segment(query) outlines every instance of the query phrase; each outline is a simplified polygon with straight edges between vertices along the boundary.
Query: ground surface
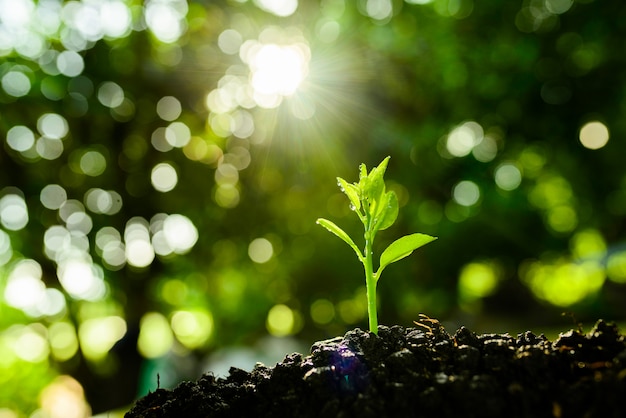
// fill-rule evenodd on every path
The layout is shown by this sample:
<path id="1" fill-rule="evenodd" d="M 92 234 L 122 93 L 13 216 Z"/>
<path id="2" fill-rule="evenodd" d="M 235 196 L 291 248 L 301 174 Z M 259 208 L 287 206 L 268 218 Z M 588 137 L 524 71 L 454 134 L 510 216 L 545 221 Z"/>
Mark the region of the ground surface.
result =
<path id="1" fill-rule="evenodd" d="M 201 418 L 216 417 L 454 417 L 626 417 L 626 345 L 624 337 L 614 325 L 600 321 L 586 334 L 576 330 L 564 332 L 554 342 L 527 332 L 514 337 L 504 334 L 475 334 L 462 327 L 451 336 L 435 321 L 423 319 L 417 328 L 380 327 L 378 336 L 358 329 L 348 332 L 344 336 L 314 344 L 310 355 L 292 354 L 272 368 L 260 365 L 250 372 L 232 368 L 227 379 L 217 379 L 208 373 L 195 382 L 185 382 L 172 390 L 159 389 L 138 401 L 125 418 L 172 417 Z"/>

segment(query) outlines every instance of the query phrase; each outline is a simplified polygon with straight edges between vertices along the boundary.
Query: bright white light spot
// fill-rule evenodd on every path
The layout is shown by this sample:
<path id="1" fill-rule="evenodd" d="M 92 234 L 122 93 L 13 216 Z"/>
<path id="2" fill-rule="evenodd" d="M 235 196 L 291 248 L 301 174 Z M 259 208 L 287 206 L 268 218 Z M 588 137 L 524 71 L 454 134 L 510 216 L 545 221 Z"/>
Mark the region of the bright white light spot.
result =
<path id="1" fill-rule="evenodd" d="M 111 215 L 119 212 L 122 206 L 122 199 L 118 192 L 112 191 L 107 191 L 97 188 L 92 188 L 86 192 L 84 199 L 85 204 L 88 209 L 94 213 Z"/>
<path id="2" fill-rule="evenodd" d="M 136 217 L 130 219 L 127 223 L 124 233 L 126 259 L 128 263 L 133 266 L 143 268 L 151 264 L 154 259 L 155 255 L 154 249 L 150 242 L 150 235 L 148 227 L 149 225 L 147 221 L 142 218 Z"/>
<path id="3" fill-rule="evenodd" d="M 91 217 L 84 212 L 73 212 L 68 218 L 66 222 L 66 226 L 69 231 L 74 232 L 79 232 L 84 235 L 86 235 L 92 230 L 93 224 Z"/>
<path id="4" fill-rule="evenodd" d="M 64 227 L 59 225 L 55 225 L 48 228 L 44 234 L 44 251 L 47 257 L 53 260 L 57 260 L 59 255 L 60 254 L 71 246 L 71 241 L 72 241 L 70 232 Z"/>
<path id="5" fill-rule="evenodd" d="M 105 35 L 111 37 L 116 38 L 121 37 L 128 33 L 132 20 L 129 8 L 122 1 L 109 1 L 101 3 L 100 16 L 103 30 Z"/>
<path id="6" fill-rule="evenodd" d="M 59 209 L 59 214 L 61 218 L 66 222 L 73 213 L 80 212 L 84 212 L 85 210 L 84 205 L 80 201 L 73 199 L 66 201 Z"/>
<path id="7" fill-rule="evenodd" d="M 225 53 L 231 55 L 237 54 L 241 45 L 243 41 L 242 35 L 237 31 L 233 29 L 227 29 L 221 33 L 218 38 L 218 45 L 221 50 Z"/>
<path id="8" fill-rule="evenodd" d="M 3 24 L 7 26 L 7 28 L 13 30 L 27 27 L 31 21 L 35 6 L 32 0 L 4 0 L 0 2 L 0 17 Z"/>
<path id="9" fill-rule="evenodd" d="M 125 96 L 123 89 L 116 83 L 112 82 L 105 82 L 99 87 L 97 96 L 100 103 L 107 107 L 111 108 L 115 108 L 121 105 L 124 101 Z"/>
<path id="10" fill-rule="evenodd" d="M 35 141 L 34 133 L 28 128 L 24 126 L 19 125 L 13 127 L 8 130 L 6 137 L 7 143 L 9 147 L 16 151 L 21 152 L 27 151 L 29 149 L 34 145 Z"/>
<path id="11" fill-rule="evenodd" d="M 273 254 L 273 247 L 270 241 L 264 238 L 255 238 L 249 245 L 248 254 L 252 261 L 261 264 L 265 263 L 270 260 Z"/>
<path id="12" fill-rule="evenodd" d="M 6 93 L 14 97 L 20 97 L 24 96 L 28 94 L 31 88 L 31 83 L 29 78 L 25 74 L 20 71 L 9 71 L 2 77 L 1 84 Z"/>
<path id="13" fill-rule="evenodd" d="M 583 146 L 589 149 L 595 150 L 603 147 L 609 142 L 609 130 L 604 124 L 598 121 L 593 121 L 586 124 L 580 129 L 579 138 Z"/>
<path id="14" fill-rule="evenodd" d="M 45 285 L 41 280 L 42 272 L 41 266 L 35 260 L 22 260 L 15 265 L 9 274 L 4 292 L 4 298 L 9 305 L 19 309 L 27 309 L 37 305 L 44 297 Z"/>
<path id="15" fill-rule="evenodd" d="M 121 242 L 121 235 L 119 231 L 113 227 L 102 227 L 96 234 L 95 241 L 97 248 L 101 251 L 109 244 L 112 242 L 119 243 Z"/>
<path id="16" fill-rule="evenodd" d="M 151 0 L 145 8 L 145 16 L 147 25 L 154 35 L 161 41 L 165 43 L 173 43 L 177 41 L 183 33 L 185 29 L 184 24 L 184 18 L 187 12 L 187 3 L 183 0 L 175 0 L 165 1 Z"/>
<path id="17" fill-rule="evenodd" d="M 40 138 L 36 141 L 35 148 L 39 156 L 44 159 L 49 160 L 53 160 L 60 157 L 62 155 L 64 148 L 63 143 L 60 139 L 50 138 L 45 136 Z"/>
<path id="18" fill-rule="evenodd" d="M 281 46 L 274 44 L 268 44 L 260 47 L 253 56 L 249 64 L 252 70 L 252 86 L 258 93 L 269 95 L 278 94 L 284 96 L 292 95 L 296 90 L 304 79 L 308 71 L 308 63 L 310 52 L 307 46 L 302 45 L 298 46 Z"/>
<path id="19" fill-rule="evenodd" d="M 104 295 L 106 290 L 103 281 L 94 265 L 90 262 L 78 259 L 68 259 L 59 263 L 57 270 L 57 274 L 60 282 L 63 287 L 72 298 L 79 300 L 91 300 L 93 301 L 101 299 Z"/>
<path id="20" fill-rule="evenodd" d="M 198 238 L 198 231 L 189 218 L 179 214 L 173 214 L 166 218 L 163 223 L 163 230 L 167 242 L 175 253 L 180 254 L 187 252 L 194 246 Z"/>
<path id="21" fill-rule="evenodd" d="M 56 64 L 58 69 L 60 73 L 68 77 L 75 77 L 79 75 L 83 72 L 85 66 L 84 61 L 81 55 L 74 51 L 64 51 L 59 53 L 56 60 Z"/>
<path id="22" fill-rule="evenodd" d="M 50 139 L 61 139 L 65 137 L 69 132 L 69 128 L 67 120 L 63 116 L 53 113 L 49 113 L 41 115 L 37 122 L 37 127 L 40 134 Z"/>
<path id="23" fill-rule="evenodd" d="M 136 267 L 146 267 L 151 264 L 154 259 L 155 254 L 152 246 L 150 242 L 142 240 L 133 240 L 126 244 L 126 257 L 129 264 Z"/>
<path id="24" fill-rule="evenodd" d="M 188 144 L 191 138 L 191 132 L 188 126 L 182 122 L 173 122 L 166 128 L 165 133 L 165 138 L 168 143 L 172 146 L 177 148 L 181 148 Z"/>
<path id="25" fill-rule="evenodd" d="M 297 9 L 298 5 L 298 0 L 255 0 L 255 4 L 260 8 L 265 11 L 269 12 L 277 16 L 284 17 L 292 15 Z"/>
<path id="26" fill-rule="evenodd" d="M 67 193 L 63 187 L 59 185 L 55 184 L 48 184 L 41 190 L 40 195 L 40 200 L 43 206 L 50 210 L 54 210 L 59 209 L 62 205 L 67 199 Z"/>
<path id="27" fill-rule="evenodd" d="M 452 195 L 454 200 L 460 205 L 465 206 L 471 206 L 475 204 L 479 201 L 480 197 L 480 189 L 474 182 L 470 181 L 462 181 L 454 186 Z"/>
<path id="28" fill-rule="evenodd" d="M 179 117 L 182 111 L 182 107 L 180 101 L 176 98 L 172 96 L 165 96 L 158 101 L 156 110 L 159 117 L 166 121 L 173 121 Z"/>
<path id="29" fill-rule="evenodd" d="M 277 107 L 281 102 L 283 97 L 293 95 L 304 80 L 308 73 L 308 65 L 310 58 L 310 48 L 304 43 L 296 43 L 288 45 L 280 45 L 273 43 L 260 43 L 256 41 L 246 41 L 240 49 L 241 58 L 249 65 L 251 71 L 250 82 L 253 92 L 253 98 L 257 105 L 267 108 Z M 270 37 L 268 33 L 265 37 Z"/>
<path id="30" fill-rule="evenodd" d="M 152 169 L 151 176 L 151 181 L 153 186 L 157 191 L 164 192 L 168 192 L 174 189 L 178 182 L 178 178 L 177 173 L 174 167 L 167 163 L 159 163 Z"/>
<path id="31" fill-rule="evenodd" d="M 522 179 L 522 174 L 520 170 L 516 165 L 509 163 L 502 163 L 496 170 L 494 175 L 497 186 L 504 190 L 508 191 L 516 189 L 521 183 Z"/>
<path id="32" fill-rule="evenodd" d="M 126 256 L 125 247 L 119 238 L 116 239 L 112 238 L 109 241 L 101 245 L 101 251 L 102 259 L 106 268 L 110 270 L 116 271 L 120 269 L 125 265 L 126 261 Z"/>
<path id="33" fill-rule="evenodd" d="M 482 128 L 477 122 L 469 121 L 453 129 L 448 136 L 446 144 L 446 148 L 450 154 L 456 157 L 463 157 L 468 155 L 473 149 L 476 146 L 483 140 L 484 132 Z"/>
<path id="34" fill-rule="evenodd" d="M 7 229 L 15 231 L 22 229 L 27 225 L 29 219 L 28 212 L 24 199 L 20 196 L 16 194 L 8 194 L 0 198 L 0 223 Z"/>

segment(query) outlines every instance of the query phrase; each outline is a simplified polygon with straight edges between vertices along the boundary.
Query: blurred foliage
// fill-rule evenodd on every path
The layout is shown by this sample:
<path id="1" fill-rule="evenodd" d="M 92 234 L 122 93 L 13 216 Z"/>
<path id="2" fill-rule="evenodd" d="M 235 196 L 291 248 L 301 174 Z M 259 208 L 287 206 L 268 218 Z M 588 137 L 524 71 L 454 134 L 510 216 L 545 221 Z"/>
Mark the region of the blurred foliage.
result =
<path id="1" fill-rule="evenodd" d="M 337 190 L 335 177 L 349 178 L 361 161 L 371 166 L 391 154 L 387 177 L 401 205 L 398 221 L 380 241 L 418 230 L 441 239 L 388 270 L 379 287 L 380 323 L 409 325 L 423 312 L 458 326 L 524 328 L 562 322 L 561 311 L 573 311 L 578 319 L 623 319 L 626 272 L 623 219 L 626 211 L 625 143 L 626 84 L 623 75 L 626 11 L 619 3 L 588 0 L 528 0 L 512 2 L 476 2 L 472 0 L 243 1 L 125 0 L 0 0 L 0 310 L 0 417 L 81 417 L 123 406 L 145 390 L 200 373 L 205 357 L 230 346 L 253 346 L 267 337 L 295 337 L 308 343 L 367 325 L 365 289 L 354 253 L 314 224 L 320 216 L 339 222 L 355 237 L 359 226 L 350 222 L 348 200 Z"/>

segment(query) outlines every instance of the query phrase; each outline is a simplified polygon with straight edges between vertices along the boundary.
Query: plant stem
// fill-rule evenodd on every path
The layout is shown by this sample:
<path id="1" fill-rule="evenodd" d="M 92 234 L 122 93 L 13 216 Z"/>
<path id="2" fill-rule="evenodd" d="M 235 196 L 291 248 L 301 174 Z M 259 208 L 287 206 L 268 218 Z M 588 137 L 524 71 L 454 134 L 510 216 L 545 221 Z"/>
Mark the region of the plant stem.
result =
<path id="1" fill-rule="evenodd" d="M 378 328 L 377 313 L 376 290 L 376 281 L 374 277 L 372 260 L 373 256 L 372 245 L 373 238 L 370 233 L 366 233 L 365 240 L 365 260 L 364 264 L 366 279 L 366 284 L 367 302 L 368 312 L 370 331 L 377 335 Z"/>

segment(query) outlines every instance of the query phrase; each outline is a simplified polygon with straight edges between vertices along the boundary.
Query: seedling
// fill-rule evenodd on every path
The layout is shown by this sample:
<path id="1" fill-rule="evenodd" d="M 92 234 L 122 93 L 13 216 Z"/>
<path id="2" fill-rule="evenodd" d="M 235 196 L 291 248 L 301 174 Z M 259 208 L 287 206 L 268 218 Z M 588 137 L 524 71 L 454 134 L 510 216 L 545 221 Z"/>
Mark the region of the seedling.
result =
<path id="1" fill-rule="evenodd" d="M 338 185 L 342 192 L 346 194 L 350 202 L 350 209 L 356 213 L 364 226 L 364 234 L 365 244 L 362 252 L 347 233 L 334 223 L 326 219 L 320 218 L 316 222 L 347 243 L 355 252 L 365 271 L 368 314 L 370 331 L 377 335 L 378 328 L 376 294 L 376 287 L 383 270 L 390 264 L 406 257 L 418 248 L 438 238 L 427 235 L 416 233 L 404 236 L 391 243 L 381 254 L 378 269 L 374 273 L 373 266 L 373 244 L 377 232 L 389 228 L 397 219 L 399 208 L 397 196 L 392 190 L 387 193 L 383 177 L 390 157 L 387 157 L 368 174 L 365 164 L 360 165 L 359 183 L 349 183 L 343 179 L 338 177 Z"/>

